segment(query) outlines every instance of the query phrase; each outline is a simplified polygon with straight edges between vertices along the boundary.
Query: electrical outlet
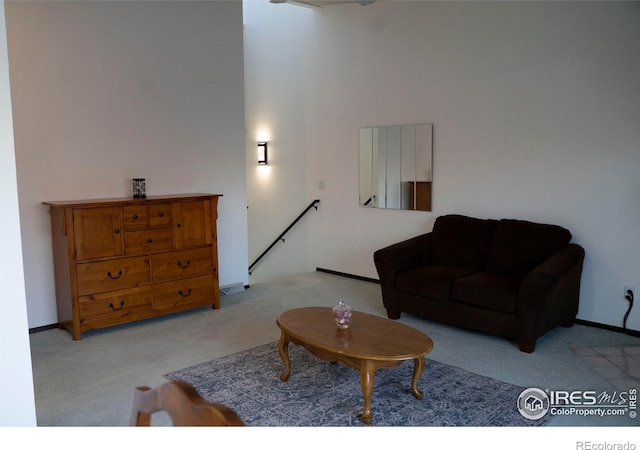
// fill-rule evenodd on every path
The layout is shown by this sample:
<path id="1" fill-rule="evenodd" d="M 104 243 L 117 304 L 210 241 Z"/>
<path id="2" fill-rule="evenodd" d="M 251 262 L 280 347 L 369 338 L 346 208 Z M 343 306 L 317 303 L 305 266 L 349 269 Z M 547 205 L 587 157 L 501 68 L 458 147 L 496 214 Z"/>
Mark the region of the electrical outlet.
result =
<path id="1" fill-rule="evenodd" d="M 624 288 L 624 293 L 623 298 L 627 299 L 626 298 L 628 294 L 628 290 L 632 292 L 632 298 L 635 299 L 635 291 L 636 291 L 635 287 L 627 285 L 625 285 Z"/>

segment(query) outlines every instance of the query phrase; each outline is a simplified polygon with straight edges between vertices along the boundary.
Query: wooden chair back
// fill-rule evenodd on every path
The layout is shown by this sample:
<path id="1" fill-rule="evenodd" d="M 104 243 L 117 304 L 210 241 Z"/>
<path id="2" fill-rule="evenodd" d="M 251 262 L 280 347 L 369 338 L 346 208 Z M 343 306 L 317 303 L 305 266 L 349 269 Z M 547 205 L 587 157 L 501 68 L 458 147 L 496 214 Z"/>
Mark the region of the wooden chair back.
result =
<path id="1" fill-rule="evenodd" d="M 202 398 L 192 386 L 182 381 L 171 381 L 155 388 L 143 387 L 137 387 L 134 392 L 130 421 L 130 426 L 151 426 L 151 415 L 156 412 L 163 411 L 168 414 L 174 426 L 244 426 L 245 424 L 233 410 L 222 404 L 208 402 Z"/>

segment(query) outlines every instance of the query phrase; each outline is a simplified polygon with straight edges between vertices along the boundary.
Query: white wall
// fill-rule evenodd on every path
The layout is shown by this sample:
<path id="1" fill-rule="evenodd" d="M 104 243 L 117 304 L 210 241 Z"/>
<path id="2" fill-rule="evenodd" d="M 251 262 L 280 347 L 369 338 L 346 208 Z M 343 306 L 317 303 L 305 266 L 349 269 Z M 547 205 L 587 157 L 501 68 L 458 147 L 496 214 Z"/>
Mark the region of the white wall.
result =
<path id="1" fill-rule="evenodd" d="M 41 201 L 131 196 L 131 178 L 146 177 L 147 195 L 204 192 L 224 194 L 219 203 L 218 231 L 220 284 L 247 283 L 247 233 L 242 22 L 242 5 L 240 1 L 208 2 L 149 2 L 7 2 L 7 26 L 15 134 L 17 170 L 29 323 L 30 328 L 57 323 L 48 210 Z"/>
<path id="2" fill-rule="evenodd" d="M 3 291 L 0 297 L 0 306 L 3 312 L 3 324 L 0 329 L 0 426 L 36 426 L 36 420 L 34 391 L 27 321 L 26 299 L 22 261 L 21 239 L 13 130 L 7 50 L 4 1 L 0 1 L 0 208 L 2 240 L 0 240 L 0 281 Z"/>
<path id="3" fill-rule="evenodd" d="M 321 198 L 320 210 L 306 220 L 306 245 L 282 246 L 280 250 L 293 257 L 264 262 L 264 278 L 320 267 L 377 279 L 372 254 L 378 248 L 431 229 L 436 216 L 453 213 L 495 218 L 517 218 L 564 225 L 586 250 L 579 318 L 620 327 L 628 304 L 623 298 L 624 284 L 640 287 L 640 144 L 640 2 L 378 2 L 365 7 L 356 4 L 326 7 L 323 11 L 249 0 L 245 5 L 247 64 L 255 73 L 267 72 L 270 76 L 251 78 L 246 90 L 247 127 L 249 134 L 257 132 L 262 122 L 269 122 L 281 153 L 298 157 L 304 165 L 259 184 L 257 174 L 248 170 L 248 198 L 256 199 L 266 190 L 279 197 L 272 210 L 262 210 L 248 217 L 251 237 L 279 222 L 288 200 L 300 204 L 302 178 L 306 199 Z M 433 122 L 434 126 L 433 212 L 427 213 L 358 208 L 358 129 L 362 126 Z M 629 328 L 640 329 L 640 311 L 636 306 L 629 319 Z M 275 109 L 285 101 L 284 90 L 289 91 L 297 104 Z M 272 172 L 286 171 L 280 161 L 273 161 Z M 318 180 L 326 180 L 326 190 L 318 190 Z"/>
<path id="4" fill-rule="evenodd" d="M 250 0 L 244 2 L 245 40 L 245 82 L 247 145 L 246 157 L 248 212 L 249 221 L 254 224 L 248 235 L 249 264 L 253 263 L 289 225 L 314 199 L 307 196 L 306 188 L 307 140 L 307 95 L 317 95 L 313 90 L 309 91 L 306 79 L 309 60 L 308 49 L 312 42 L 314 11 L 308 8 L 269 4 L 267 0 Z M 280 242 L 269 253 L 267 258 L 253 269 L 250 278 L 251 283 L 287 273 L 307 271 L 307 228 L 316 211 L 312 209 L 285 237 L 285 243 Z M 257 142 L 268 140 L 269 166 L 257 166 Z M 278 16 L 275 20 L 267 13 L 277 7 Z M 289 42 L 294 35 L 297 43 Z"/>

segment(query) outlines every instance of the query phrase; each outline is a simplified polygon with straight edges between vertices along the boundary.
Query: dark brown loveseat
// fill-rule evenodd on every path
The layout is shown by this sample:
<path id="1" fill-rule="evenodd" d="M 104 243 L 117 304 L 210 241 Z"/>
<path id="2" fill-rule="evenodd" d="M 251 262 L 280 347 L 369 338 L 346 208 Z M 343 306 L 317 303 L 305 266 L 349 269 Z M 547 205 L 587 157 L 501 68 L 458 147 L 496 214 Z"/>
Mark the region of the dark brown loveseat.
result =
<path id="1" fill-rule="evenodd" d="M 402 312 L 506 337 L 517 341 L 522 352 L 533 352 L 538 338 L 559 325 L 571 326 L 578 310 L 580 282 L 585 251 L 579 244 L 571 243 L 571 232 L 559 226 L 508 219 L 497 220 L 473 218 L 459 215 L 445 215 L 437 218 L 432 231 L 374 252 L 374 260 L 380 279 L 384 306 L 390 319 L 398 319 Z"/>

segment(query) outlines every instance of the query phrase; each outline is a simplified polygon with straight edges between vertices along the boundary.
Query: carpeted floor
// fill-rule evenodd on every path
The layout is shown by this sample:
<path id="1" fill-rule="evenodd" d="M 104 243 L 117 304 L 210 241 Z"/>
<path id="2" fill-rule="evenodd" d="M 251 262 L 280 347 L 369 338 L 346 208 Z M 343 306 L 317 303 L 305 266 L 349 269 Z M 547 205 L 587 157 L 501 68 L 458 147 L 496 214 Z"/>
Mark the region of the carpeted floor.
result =
<path id="1" fill-rule="evenodd" d="M 68 332 L 56 328 L 31 334 L 31 342 L 37 417 L 40 429 L 51 427 L 93 427 L 91 440 L 95 442 L 95 427 L 124 427 L 128 422 L 133 391 L 136 386 L 156 386 L 167 381 L 164 374 L 230 355 L 272 342 L 279 338 L 280 331 L 276 324 L 277 315 L 288 309 L 306 306 L 333 306 L 341 298 L 357 310 L 385 317 L 378 284 L 317 272 L 310 272 L 264 283 L 255 283 L 246 291 L 223 296 L 220 310 L 207 308 L 85 333 L 81 341 L 73 341 Z M 539 340 L 534 353 L 528 354 L 519 351 L 516 344 L 506 339 L 442 324 L 403 314 L 399 321 L 430 335 L 435 345 L 428 359 L 513 385 L 555 390 L 588 390 L 612 392 L 617 388 L 599 372 L 585 363 L 572 349 L 585 347 L 598 348 L 639 346 L 640 338 L 578 324 L 570 328 L 558 327 Z M 561 428 L 576 438 L 585 439 L 588 433 L 610 432 L 616 439 L 637 428 L 639 419 L 617 416 L 556 415 L 543 427 L 508 427 L 517 430 L 518 446 L 523 444 L 522 432 L 549 433 L 551 428 Z M 353 427 L 355 433 L 393 433 L 388 427 Z M 430 427 L 429 438 L 440 431 L 453 430 L 448 439 L 458 436 L 459 427 Z M 428 368 L 422 376 L 420 387 L 427 396 L 430 392 L 426 379 Z M 287 384 L 294 381 L 299 366 L 292 360 L 293 372 Z M 374 404 L 374 422 L 384 409 Z M 403 427 L 403 435 L 411 433 L 418 427 Z M 268 433 L 275 427 L 257 427 L 261 432 Z M 362 405 L 358 388 L 358 399 L 355 408 L 359 412 Z M 508 428 L 499 427 L 502 437 Z M 375 373 L 378 380 L 385 368 Z M 494 427 L 473 427 L 484 430 Z M 397 396 L 405 395 L 395 390 Z"/>
<path id="2" fill-rule="evenodd" d="M 172 380 L 182 380 L 191 384 L 207 400 L 225 404 L 235 410 L 249 426 L 364 426 L 360 419 L 363 403 L 359 374 L 355 369 L 320 360 L 301 347 L 289 345 L 292 370 L 288 382 L 281 382 L 278 376 L 283 372 L 283 364 L 277 350 L 277 341 L 251 349 L 170 373 L 165 376 Z M 407 361 L 396 367 L 376 370 L 372 398 L 373 426 L 543 426 L 548 420 L 528 420 L 517 411 L 517 399 L 524 388 L 472 373 L 465 370 L 427 359 L 427 363 L 418 385 L 425 395 L 420 401 L 412 395 L 410 387 L 414 363 Z"/>

